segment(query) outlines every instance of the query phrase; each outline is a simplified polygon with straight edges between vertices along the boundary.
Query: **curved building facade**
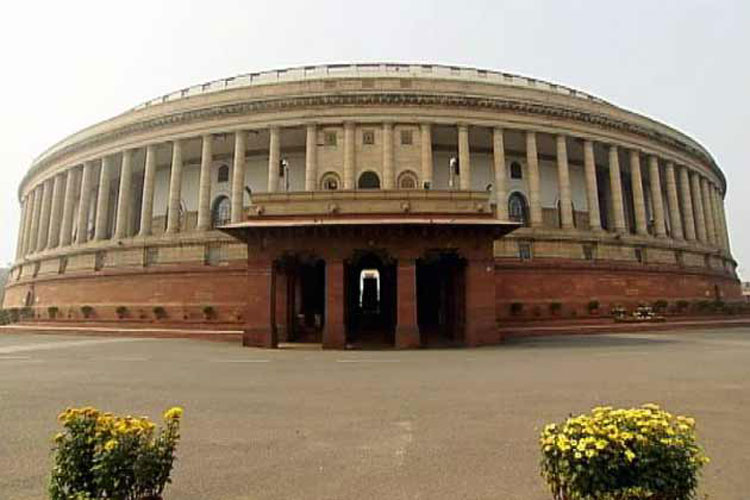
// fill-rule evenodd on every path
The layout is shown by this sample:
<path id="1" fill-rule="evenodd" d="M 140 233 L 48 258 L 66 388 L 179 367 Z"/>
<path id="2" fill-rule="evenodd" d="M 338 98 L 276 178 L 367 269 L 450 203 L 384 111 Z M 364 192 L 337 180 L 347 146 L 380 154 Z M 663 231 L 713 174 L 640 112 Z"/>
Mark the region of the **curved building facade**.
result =
<path id="1" fill-rule="evenodd" d="M 713 158 L 700 144 L 675 129 L 570 88 L 506 73 L 436 65 L 362 64 L 303 67 L 238 76 L 187 88 L 151 101 L 64 139 L 36 159 L 18 189 L 22 211 L 16 257 L 6 290 L 4 307 L 32 307 L 40 318 L 64 321 L 126 321 L 140 325 L 156 320 L 206 326 L 244 325 L 246 344 L 270 345 L 280 340 L 320 340 L 332 347 L 374 339 L 406 347 L 444 340 L 468 344 L 496 343 L 498 323 L 549 316 L 584 316 L 595 302 L 603 308 L 645 301 L 740 299 L 740 288 L 730 250 L 724 204 L 727 182 Z"/>

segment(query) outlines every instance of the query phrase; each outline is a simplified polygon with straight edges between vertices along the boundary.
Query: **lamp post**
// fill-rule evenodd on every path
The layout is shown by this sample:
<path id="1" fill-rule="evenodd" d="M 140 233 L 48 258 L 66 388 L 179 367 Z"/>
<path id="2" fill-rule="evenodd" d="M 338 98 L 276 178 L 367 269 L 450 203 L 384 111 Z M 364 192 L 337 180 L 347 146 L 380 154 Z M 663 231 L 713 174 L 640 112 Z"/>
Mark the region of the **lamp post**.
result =
<path id="1" fill-rule="evenodd" d="M 459 161 L 457 157 L 454 156 L 449 159 L 449 188 L 452 189 L 455 187 L 455 177 L 460 176 L 459 167 Z"/>
<path id="2" fill-rule="evenodd" d="M 279 163 L 279 176 L 283 178 L 284 186 L 284 191 L 287 192 L 289 191 L 289 163 L 286 158 L 282 158 Z"/>

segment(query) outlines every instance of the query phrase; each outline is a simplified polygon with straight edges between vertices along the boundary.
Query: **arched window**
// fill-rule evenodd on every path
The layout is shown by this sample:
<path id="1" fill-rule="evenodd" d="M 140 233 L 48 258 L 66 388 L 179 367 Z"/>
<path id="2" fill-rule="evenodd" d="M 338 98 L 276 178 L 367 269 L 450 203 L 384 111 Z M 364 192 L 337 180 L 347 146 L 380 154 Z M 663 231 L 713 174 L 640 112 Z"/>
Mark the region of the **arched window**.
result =
<path id="1" fill-rule="evenodd" d="M 515 222 L 519 222 L 524 225 L 528 225 L 528 204 L 524 195 L 519 192 L 514 192 L 509 196 L 508 203 L 508 212 L 510 220 Z"/>
<path id="2" fill-rule="evenodd" d="M 226 196 L 223 195 L 216 198 L 213 204 L 211 215 L 211 219 L 212 227 L 214 228 L 228 224 L 231 219 L 231 206 L 230 199 Z"/>
<path id="3" fill-rule="evenodd" d="M 511 163 L 510 168 L 510 178 L 513 179 L 522 179 L 523 177 L 523 172 L 521 164 L 515 161 Z"/>
<path id="4" fill-rule="evenodd" d="M 358 189 L 380 189 L 380 180 L 378 176 L 375 172 L 370 171 L 366 171 L 361 174 L 358 181 Z"/>
<path id="5" fill-rule="evenodd" d="M 217 183 L 225 183 L 229 181 L 229 169 L 228 165 L 221 165 L 218 170 L 217 177 Z"/>
<path id="6" fill-rule="evenodd" d="M 333 172 L 329 172 L 324 174 L 321 180 L 321 190 L 338 190 L 340 186 L 340 180 L 339 175 Z"/>
<path id="7" fill-rule="evenodd" d="M 398 177 L 397 185 L 399 189 L 408 190 L 412 189 L 416 189 L 418 185 L 417 177 L 415 173 L 410 171 L 403 171 Z"/>

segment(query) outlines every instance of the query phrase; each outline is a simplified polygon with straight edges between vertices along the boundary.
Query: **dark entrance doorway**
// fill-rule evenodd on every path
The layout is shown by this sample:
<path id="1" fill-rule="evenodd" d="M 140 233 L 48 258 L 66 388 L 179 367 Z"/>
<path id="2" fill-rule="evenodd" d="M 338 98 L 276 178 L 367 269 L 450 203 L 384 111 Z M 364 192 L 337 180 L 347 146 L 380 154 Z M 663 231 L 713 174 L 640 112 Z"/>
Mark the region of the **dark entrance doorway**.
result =
<path id="1" fill-rule="evenodd" d="M 417 300 L 417 320 L 423 345 L 456 345 L 463 344 L 466 305 L 465 300 L 465 277 L 466 261 L 455 252 L 429 251 L 422 259 L 417 259 L 416 266 Z"/>
<path id="2" fill-rule="evenodd" d="M 275 322 L 280 342 L 321 342 L 323 329 L 325 325 L 325 262 L 321 259 L 314 256 L 304 255 L 287 255 L 278 261 L 276 284 L 276 318 Z"/>
<path id="3" fill-rule="evenodd" d="M 365 251 L 357 251 L 345 264 L 345 292 L 346 302 L 344 314 L 346 327 L 346 343 L 356 346 L 393 346 L 395 341 L 396 301 L 396 263 L 383 252 Z"/>

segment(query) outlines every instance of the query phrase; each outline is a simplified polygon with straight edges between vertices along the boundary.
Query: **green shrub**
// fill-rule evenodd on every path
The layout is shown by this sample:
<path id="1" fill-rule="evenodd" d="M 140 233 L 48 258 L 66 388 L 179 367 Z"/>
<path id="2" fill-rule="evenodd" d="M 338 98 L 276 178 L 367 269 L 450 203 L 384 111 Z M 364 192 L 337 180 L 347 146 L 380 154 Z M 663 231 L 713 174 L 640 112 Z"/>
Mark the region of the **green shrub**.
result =
<path id="1" fill-rule="evenodd" d="M 54 462 L 48 491 L 52 500 L 85 499 L 110 499 L 133 500 L 160 497 L 169 482 L 179 435 L 179 429 L 182 409 L 177 407 L 170 409 L 163 415 L 164 427 L 158 430 L 147 418 L 120 417 L 88 407 L 80 409 L 66 409 L 59 417 L 64 429 L 54 437 Z"/>
<path id="2" fill-rule="evenodd" d="M 686 300 L 678 300 L 676 303 L 677 307 L 679 311 L 683 312 L 687 310 L 689 306 L 689 302 Z"/>
<path id="3" fill-rule="evenodd" d="M 587 307 L 589 312 L 598 311 L 600 306 L 600 304 L 598 300 L 591 300 L 590 302 L 589 300 Z"/>
<path id="4" fill-rule="evenodd" d="M 121 319 L 127 317 L 129 312 L 127 307 L 125 306 L 118 306 L 116 309 L 116 315 Z"/>
<path id="5" fill-rule="evenodd" d="M 652 306 L 655 311 L 659 312 L 663 312 L 667 309 L 668 305 L 668 304 L 667 300 L 661 299 L 655 301 Z"/>
<path id="6" fill-rule="evenodd" d="M 701 467 L 709 461 L 696 441 L 695 420 L 681 416 L 674 416 L 651 403 L 638 408 L 616 409 L 609 407 L 594 408 L 591 413 L 568 418 L 564 423 L 547 425 L 541 434 L 540 443 L 542 455 L 541 473 L 556 500 L 629 500 L 652 499 L 685 500 L 694 499 Z"/>
<path id="7" fill-rule="evenodd" d="M 158 319 L 163 319 L 167 317 L 167 313 L 164 307 L 160 306 L 154 306 L 153 309 L 154 316 Z"/>
<path id="8" fill-rule="evenodd" d="M 51 306 L 47 308 L 48 316 L 50 319 L 54 319 L 58 316 L 59 308 L 55 306 Z"/>
<path id="9" fill-rule="evenodd" d="M 512 315 L 517 316 L 521 314 L 523 310 L 524 305 L 520 302 L 514 302 L 510 304 L 510 311 Z"/>
<path id="10" fill-rule="evenodd" d="M 202 310 L 203 314 L 206 319 L 214 319 L 216 316 L 216 312 L 215 310 L 212 306 L 208 305 L 202 308 Z"/>
<path id="11" fill-rule="evenodd" d="M 561 310 L 563 305 L 559 302 L 551 302 L 549 305 L 549 310 L 551 314 L 558 314 Z"/>
<path id="12" fill-rule="evenodd" d="M 26 306 L 21 309 L 20 314 L 20 318 L 23 320 L 33 319 L 34 315 L 34 312 L 32 307 Z"/>
<path id="13" fill-rule="evenodd" d="M 85 319 L 86 318 L 91 318 L 93 315 L 94 311 L 93 307 L 86 305 L 80 307 L 81 311 L 81 312 Z"/>

